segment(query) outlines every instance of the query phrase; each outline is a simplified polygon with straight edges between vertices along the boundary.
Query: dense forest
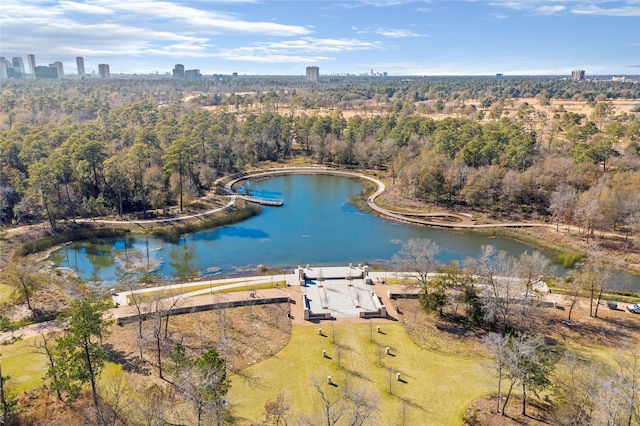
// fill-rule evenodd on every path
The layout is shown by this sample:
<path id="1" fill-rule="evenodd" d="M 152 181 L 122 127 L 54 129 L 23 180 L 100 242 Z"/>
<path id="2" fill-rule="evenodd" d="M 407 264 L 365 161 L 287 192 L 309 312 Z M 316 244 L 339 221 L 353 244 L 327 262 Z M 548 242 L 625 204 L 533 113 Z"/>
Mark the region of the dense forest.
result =
<path id="1" fill-rule="evenodd" d="M 286 164 L 313 164 L 366 171 L 385 181 L 390 196 L 382 202 L 414 200 L 422 207 L 469 211 L 482 220 L 530 220 L 577 225 L 583 241 L 603 232 L 617 231 L 616 241 L 635 252 L 640 230 L 640 85 L 634 82 L 574 81 L 557 78 L 378 78 L 326 77 L 315 85 L 297 77 L 248 77 L 191 82 L 136 77 L 107 80 L 0 81 L 0 230 L 40 222 L 56 230 L 61 222 L 77 218 L 103 216 L 147 217 L 189 209 L 190 202 L 217 189 L 218 178 L 254 168 Z M 410 240 L 392 260 L 394 270 L 415 272 L 422 282 L 395 279 L 399 287 L 420 286 L 419 299 L 394 301 L 396 317 L 375 333 L 370 321 L 367 341 L 376 364 L 349 361 L 357 341 L 346 334 L 353 324 L 331 324 L 329 334 L 309 333 L 312 350 L 322 354 L 322 363 L 337 361 L 334 378 L 346 371 L 350 381 L 323 384 L 317 377 L 292 376 L 283 349 L 292 337 L 292 303 L 231 308 L 185 315 L 170 314 L 181 297 L 159 288 L 149 296 L 130 294 L 130 304 L 141 317 L 127 326 L 111 326 L 105 295 L 56 269 L 42 268 L 33 258 L 16 256 L 1 270 L 0 281 L 12 288 L 13 302 L 0 317 L 6 341 L 1 370 L 19 371 L 21 376 L 40 374 L 24 371 L 27 357 L 38 352 L 46 386 L 38 378 L 30 390 L 21 394 L 12 390 L 14 380 L 0 372 L 0 413 L 4 424 L 46 424 L 43 420 L 73 424 L 243 424 L 246 408 L 236 404 L 244 380 L 254 389 L 266 388 L 246 367 L 279 356 L 286 385 L 250 405 L 264 407 L 265 424 L 317 424 L 318 412 L 340 424 L 380 424 L 381 407 L 421 380 L 411 373 L 390 368 L 392 362 L 407 358 L 404 345 L 381 344 L 403 329 L 417 345 L 452 363 L 410 362 L 432 374 L 472 360 L 494 379 L 495 393 L 479 400 L 478 413 L 500 417 L 499 424 L 520 409 L 508 400 L 521 392 L 522 419 L 557 424 L 640 424 L 639 399 L 640 358 L 636 337 L 640 318 L 622 309 L 600 309 L 610 267 L 595 250 L 549 292 L 531 297 L 534 283 L 548 271 L 549 259 L 536 252 L 513 259 L 487 245 L 478 259 L 438 266 L 434 259 L 440 248 L 428 240 Z M 22 325 L 55 317 L 65 319 L 22 346 L 16 330 Z M 319 404 L 300 403 L 288 386 L 298 380 Z M 400 419 L 408 414 L 425 419 L 421 406 L 403 398 Z M 120 288 L 135 289 L 139 278 L 131 274 L 118 283 Z M 376 370 L 384 382 L 382 391 L 369 388 Z M 464 424 L 483 424 L 470 407 Z"/>
<path id="2" fill-rule="evenodd" d="M 46 82 L 38 81 L 3 81 L 0 102 L 0 223 L 6 226 L 47 220 L 53 227 L 58 220 L 84 216 L 133 214 L 146 217 L 147 212 L 185 204 L 213 188 L 216 178 L 265 161 L 280 162 L 301 156 L 316 164 L 388 171 L 398 195 L 447 207 L 466 206 L 497 218 L 516 213 L 522 217 L 580 224 L 586 233 L 617 229 L 631 234 L 640 228 L 640 107 L 618 114 L 612 99 L 640 99 L 640 86 L 632 82 L 590 81 L 579 82 L 548 78 L 421 78 L 411 79 L 335 78 L 312 85 L 299 78 L 267 77 L 193 82 L 129 79 Z M 590 106 L 590 115 L 569 111 L 557 100 L 578 101 Z"/>

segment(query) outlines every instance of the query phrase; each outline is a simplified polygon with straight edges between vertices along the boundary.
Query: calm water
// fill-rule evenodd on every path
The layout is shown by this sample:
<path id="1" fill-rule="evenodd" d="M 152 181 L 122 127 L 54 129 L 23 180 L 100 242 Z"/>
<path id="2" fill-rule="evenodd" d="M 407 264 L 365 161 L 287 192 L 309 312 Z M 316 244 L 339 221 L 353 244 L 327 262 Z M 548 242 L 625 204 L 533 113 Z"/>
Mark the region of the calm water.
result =
<path id="1" fill-rule="evenodd" d="M 312 175 L 290 175 L 250 181 L 245 185 L 254 196 L 285 199 L 283 207 L 265 207 L 261 214 L 234 225 L 188 234 L 173 242 L 154 236 L 134 235 L 118 238 L 76 242 L 53 253 L 51 259 L 57 265 L 71 268 L 85 281 L 116 281 L 126 273 L 124 267 L 152 270 L 168 278 L 184 278 L 207 275 L 240 273 L 254 269 L 261 264 L 271 268 L 292 268 L 298 265 L 345 265 L 349 263 L 385 263 L 400 250 L 402 243 L 411 238 L 429 238 L 441 247 L 440 262 L 479 256 L 482 245 L 489 244 L 516 257 L 526 251 L 533 251 L 531 247 L 509 240 L 478 235 L 396 223 L 361 212 L 350 205 L 346 200 L 363 188 L 358 181 L 334 176 Z M 561 275 L 565 272 L 558 268 L 555 272 Z M 637 285 L 640 290 L 640 276 Z"/>

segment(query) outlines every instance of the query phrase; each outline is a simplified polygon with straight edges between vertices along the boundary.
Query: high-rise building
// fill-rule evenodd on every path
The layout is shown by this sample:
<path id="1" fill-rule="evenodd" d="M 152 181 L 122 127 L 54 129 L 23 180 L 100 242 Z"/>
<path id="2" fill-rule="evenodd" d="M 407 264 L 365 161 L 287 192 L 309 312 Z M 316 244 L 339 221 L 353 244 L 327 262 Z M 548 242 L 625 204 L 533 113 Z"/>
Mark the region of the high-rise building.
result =
<path id="1" fill-rule="evenodd" d="M 173 70 L 173 77 L 175 78 L 179 78 L 184 79 L 185 75 L 185 69 L 183 64 L 176 64 Z"/>
<path id="2" fill-rule="evenodd" d="M 36 63 L 35 60 L 35 55 L 31 54 L 28 54 L 27 56 L 27 60 L 29 68 L 30 73 L 34 78 L 35 76 Z"/>
<path id="3" fill-rule="evenodd" d="M 585 71 L 583 70 L 573 70 L 571 74 L 571 79 L 574 80 L 581 81 L 585 79 Z"/>
<path id="4" fill-rule="evenodd" d="M 8 61 L 7 61 L 5 57 L 0 57 L 0 79 L 5 79 L 9 78 L 9 69 L 11 69 L 12 74 L 13 72 L 13 64 Z"/>
<path id="5" fill-rule="evenodd" d="M 109 65 L 107 64 L 99 64 L 98 66 L 99 74 L 100 78 L 110 78 L 110 72 Z"/>
<path id="6" fill-rule="evenodd" d="M 34 72 L 35 70 L 35 78 L 40 79 L 56 79 L 60 78 L 59 75 L 59 71 L 57 67 L 52 64 L 49 66 L 36 66 Z"/>
<path id="7" fill-rule="evenodd" d="M 22 78 L 26 75 L 25 70 L 23 59 L 20 57 L 13 57 L 12 60 L 13 67 L 16 79 L 17 78 Z"/>
<path id="8" fill-rule="evenodd" d="M 317 82 L 319 78 L 319 67 L 315 66 L 310 66 L 306 68 L 306 80 L 308 81 Z"/>
<path id="9" fill-rule="evenodd" d="M 84 60 L 83 57 L 76 57 L 77 71 L 78 76 L 83 77 L 85 74 Z"/>
<path id="10" fill-rule="evenodd" d="M 187 80 L 193 81 L 202 79 L 202 76 L 199 69 L 195 69 L 193 70 L 186 70 L 184 73 L 184 79 Z"/>
<path id="11" fill-rule="evenodd" d="M 64 78 L 64 72 L 63 63 L 59 61 L 56 61 L 51 64 L 49 64 L 49 67 L 57 69 L 58 80 Z"/>

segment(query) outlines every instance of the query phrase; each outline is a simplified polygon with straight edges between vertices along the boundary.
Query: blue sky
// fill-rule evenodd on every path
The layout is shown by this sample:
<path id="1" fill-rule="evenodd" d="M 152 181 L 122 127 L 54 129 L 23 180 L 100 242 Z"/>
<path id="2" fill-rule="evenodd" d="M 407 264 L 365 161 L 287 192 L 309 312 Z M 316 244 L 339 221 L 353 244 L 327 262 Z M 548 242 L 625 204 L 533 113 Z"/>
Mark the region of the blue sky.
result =
<path id="1" fill-rule="evenodd" d="M 568 75 L 572 69 L 584 69 L 588 75 L 615 74 L 640 75 L 640 0 L 609 1 L 605 0 L 325 0 L 321 1 L 233 0 L 222 1 L 190 0 L 2 0 L 0 7 L 0 55 L 7 57 L 22 56 L 33 53 L 39 66 L 58 60 L 63 61 L 67 75 L 76 73 L 75 56 L 84 56 L 86 72 L 96 71 L 98 63 L 109 63 L 112 73 L 166 73 L 177 63 L 183 63 L 186 69 L 200 69 L 203 74 L 219 73 L 301 75 L 310 64 L 320 66 L 320 74 L 386 72 L 390 75 L 492 75 L 499 72 L 508 75 Z"/>

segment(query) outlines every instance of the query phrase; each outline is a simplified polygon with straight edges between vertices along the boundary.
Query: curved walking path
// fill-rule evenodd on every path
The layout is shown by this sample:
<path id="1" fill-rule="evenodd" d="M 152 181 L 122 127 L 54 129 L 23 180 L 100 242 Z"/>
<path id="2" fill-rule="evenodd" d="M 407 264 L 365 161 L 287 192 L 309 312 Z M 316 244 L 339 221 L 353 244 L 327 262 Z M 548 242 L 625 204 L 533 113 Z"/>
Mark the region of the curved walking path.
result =
<path id="1" fill-rule="evenodd" d="M 376 198 L 385 192 L 386 186 L 382 181 L 367 175 L 360 173 L 321 167 L 293 167 L 289 168 L 276 168 L 265 171 L 248 174 L 235 178 L 225 184 L 225 190 L 230 194 L 238 196 L 233 189 L 234 184 L 250 178 L 291 174 L 325 174 L 358 178 L 372 182 L 377 186 L 377 190 L 367 198 L 367 204 L 373 210 L 384 216 L 405 222 L 417 224 L 450 228 L 481 228 L 504 227 L 520 227 L 549 226 L 550 224 L 521 222 L 485 224 L 476 224 L 472 216 L 464 213 L 448 212 L 422 213 L 408 213 L 395 211 L 384 208 L 376 204 Z M 445 218 L 455 220 L 450 222 L 438 220 L 432 218 Z"/>
<path id="2" fill-rule="evenodd" d="M 82 222 L 110 224 L 146 224 L 170 222 L 192 219 L 213 214 L 229 208 L 235 203 L 237 197 L 232 196 L 231 200 L 225 205 L 221 207 L 203 212 L 195 214 L 188 215 L 170 218 L 142 220 L 113 220 L 91 219 L 76 219 L 76 222 Z"/>

